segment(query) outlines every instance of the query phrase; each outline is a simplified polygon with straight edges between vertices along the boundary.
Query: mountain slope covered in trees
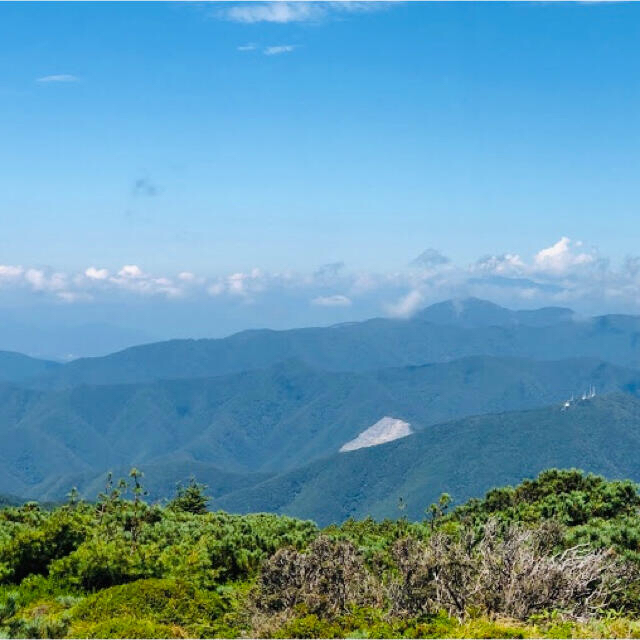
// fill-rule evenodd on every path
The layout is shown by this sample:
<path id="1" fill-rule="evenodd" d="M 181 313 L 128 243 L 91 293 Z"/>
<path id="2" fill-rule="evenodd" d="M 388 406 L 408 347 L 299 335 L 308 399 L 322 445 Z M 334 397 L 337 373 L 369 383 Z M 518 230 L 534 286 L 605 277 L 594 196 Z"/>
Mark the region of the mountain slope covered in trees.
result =
<path id="1" fill-rule="evenodd" d="M 640 318 L 633 316 L 607 316 L 577 319 L 568 310 L 552 308 L 529 311 L 513 311 L 482 301 L 471 299 L 427 308 L 410 319 L 376 319 L 321 328 L 310 328 L 281 331 L 259 330 L 242 332 L 223 339 L 175 340 L 134 347 L 104 357 L 77 359 L 48 374 L 32 378 L 31 385 L 58 388 L 87 384 L 141 383 L 155 380 L 215 376 L 267 367 L 292 358 L 316 368 L 335 371 L 361 371 L 445 361 L 475 355 L 528 357 L 553 360 L 576 357 L 595 357 L 623 366 L 640 367 Z"/>
<path id="2" fill-rule="evenodd" d="M 445 491 L 460 501 L 479 496 L 492 487 L 516 483 L 549 467 L 575 467 L 614 478 L 630 478 L 640 481 L 640 399 L 626 395 L 613 395 L 579 402 L 564 412 L 559 406 L 526 411 L 483 415 L 431 426 L 409 437 L 384 445 L 335 455 L 273 478 L 255 486 L 220 497 L 215 504 L 221 508 L 239 512 L 268 511 L 313 519 L 322 524 L 342 521 L 349 517 L 398 517 L 403 514 L 412 519 L 423 517 L 425 508 Z"/>
<path id="3" fill-rule="evenodd" d="M 640 386 L 640 373 L 587 358 L 550 362 L 510 358 L 472 357 L 445 363 L 358 373 L 318 371 L 292 361 L 263 370 L 203 379 L 160 381 L 152 384 L 83 386 L 57 391 L 28 390 L 10 385 L 0 386 L 0 491 L 49 499 L 61 498 L 74 483 L 81 488 L 95 485 L 108 469 L 160 465 L 171 482 L 188 476 L 188 464 L 216 486 L 224 486 L 248 472 L 281 472 L 337 452 L 343 445 L 385 416 L 406 420 L 415 432 L 448 420 L 476 414 L 556 405 L 594 384 L 601 393 L 620 391 L 635 393 Z"/>
<path id="4" fill-rule="evenodd" d="M 135 347 L 106 357 L 80 360 L 63 365 L 34 360 L 14 354 L 0 354 L 5 381 L 0 381 L 0 493 L 44 500 L 61 500 L 74 485 L 86 496 L 98 492 L 109 469 L 123 474 L 132 464 L 146 469 L 155 486 L 152 499 L 167 497 L 175 483 L 193 475 L 210 485 L 218 503 L 234 511 L 251 509 L 272 510 L 330 522 L 352 515 L 392 516 L 399 505 L 414 517 L 436 494 L 452 486 L 462 498 L 478 495 L 492 484 L 514 482 L 549 465 L 575 465 L 609 474 L 640 478 L 631 461 L 616 456 L 632 447 L 636 426 L 633 410 L 640 385 L 639 370 L 601 359 L 635 364 L 640 356 L 640 319 L 626 315 L 581 319 L 562 307 L 517 312 L 474 299 L 433 304 L 408 320 L 378 319 L 326 328 L 244 332 L 223 340 L 177 341 Z M 389 444 L 338 455 L 342 446 L 385 418 L 409 423 L 413 436 Z M 562 402 L 595 386 L 599 395 L 594 401 L 561 413 Z M 602 427 L 608 420 L 619 444 L 610 452 L 602 441 Z M 570 420 L 583 414 L 583 438 L 576 437 Z M 603 357 L 563 357 L 579 353 Z M 565 433 L 555 447 L 556 433 Z"/>
<path id="5" fill-rule="evenodd" d="M 62 366 L 56 362 L 34 358 L 19 353 L 8 351 L 0 351 L 0 382 L 21 382 L 47 375 L 52 373 Z"/>

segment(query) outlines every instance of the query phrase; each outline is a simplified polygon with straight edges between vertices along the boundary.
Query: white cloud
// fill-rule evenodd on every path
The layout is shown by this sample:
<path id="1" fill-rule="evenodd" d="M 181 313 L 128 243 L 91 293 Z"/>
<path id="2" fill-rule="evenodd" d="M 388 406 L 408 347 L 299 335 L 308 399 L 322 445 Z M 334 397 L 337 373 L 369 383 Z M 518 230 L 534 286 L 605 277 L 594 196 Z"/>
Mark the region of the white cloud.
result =
<path id="1" fill-rule="evenodd" d="M 248 276 L 242 273 L 235 273 L 228 277 L 228 289 L 229 293 L 237 295 L 246 295 L 245 282 Z"/>
<path id="2" fill-rule="evenodd" d="M 498 256 L 494 255 L 487 256 L 478 260 L 472 268 L 472 271 L 477 271 L 494 274 L 503 275 L 517 275 L 521 274 L 526 270 L 526 266 L 521 258 L 518 254 L 506 253 Z"/>
<path id="3" fill-rule="evenodd" d="M 268 22 L 275 23 L 281 23 L 315 21 L 324 17 L 327 10 L 317 3 L 309 2 L 279 2 L 247 3 L 234 5 L 222 11 L 222 16 L 229 20 L 244 23 Z"/>
<path id="4" fill-rule="evenodd" d="M 423 294 L 419 289 L 414 289 L 401 298 L 396 302 L 387 306 L 387 309 L 390 315 L 396 317 L 409 317 L 419 309 L 424 303 L 425 299 Z"/>
<path id="5" fill-rule="evenodd" d="M 539 270 L 557 274 L 562 274 L 573 267 L 586 265 L 594 262 L 595 256 L 591 254 L 577 251 L 573 248 L 578 248 L 583 244 L 580 242 L 572 242 L 569 237 L 563 236 L 558 242 L 547 248 L 540 250 L 534 257 L 534 264 Z"/>
<path id="6" fill-rule="evenodd" d="M 315 305 L 329 307 L 343 307 L 352 305 L 352 300 L 348 297 L 344 295 L 338 294 L 337 295 L 325 296 L 319 296 L 311 300 L 311 303 Z"/>
<path id="7" fill-rule="evenodd" d="M 14 280 L 20 277 L 24 273 L 24 269 L 20 266 L 4 265 L 0 265 L 0 281 L 5 280 Z"/>
<path id="8" fill-rule="evenodd" d="M 37 268 L 29 268 L 24 271 L 23 278 L 25 285 L 33 291 L 37 292 L 58 294 L 63 291 L 67 290 L 70 285 L 68 275 L 62 272 L 52 272 Z"/>
<path id="9" fill-rule="evenodd" d="M 242 52 L 251 51 L 255 50 L 257 47 L 257 45 L 253 43 L 248 43 L 248 44 L 237 46 L 237 50 Z"/>
<path id="10" fill-rule="evenodd" d="M 91 266 L 77 273 L 73 274 L 37 267 L 26 268 L 0 264 L 0 283 L 12 287 L 24 288 L 42 294 L 51 294 L 54 298 L 69 302 L 90 299 L 93 294 L 100 292 L 104 295 L 109 291 L 121 291 L 134 294 L 163 295 L 167 297 L 179 297 L 184 293 L 183 288 L 175 284 L 171 278 L 163 276 L 158 277 L 147 274 L 137 265 L 124 265 L 115 275 L 111 276 L 108 269 Z M 193 284 L 185 280 L 183 271 L 180 281 L 186 286 Z M 201 283 L 205 280 L 194 277 L 193 282 Z"/>
<path id="11" fill-rule="evenodd" d="M 72 83 L 77 82 L 81 79 L 75 75 L 69 74 L 54 74 L 37 78 L 36 82 L 45 84 L 50 83 Z"/>
<path id="12" fill-rule="evenodd" d="M 57 298 L 64 302 L 71 303 L 76 302 L 80 300 L 90 300 L 92 296 L 79 292 L 63 291 L 56 294 Z"/>
<path id="13" fill-rule="evenodd" d="M 86 269 L 84 273 L 86 277 L 92 280 L 106 280 L 109 276 L 109 271 L 106 269 L 98 269 L 92 266 Z"/>
<path id="14" fill-rule="evenodd" d="M 42 270 L 30 268 L 25 273 L 25 280 L 31 285 L 34 290 L 41 290 L 46 288 L 46 281 L 44 273 Z"/>
<path id="15" fill-rule="evenodd" d="M 348 14 L 369 12 L 384 9 L 393 4 L 393 2 L 361 2 L 341 1 L 335 2 L 276 1 L 272 2 L 252 2 L 233 4 L 216 14 L 226 20 L 248 24 L 262 22 L 273 23 L 314 22 L 321 22 L 333 16 Z"/>
<path id="16" fill-rule="evenodd" d="M 124 265 L 117 274 L 121 277 L 126 278 L 139 279 L 144 277 L 142 270 L 136 265 Z"/>
<path id="17" fill-rule="evenodd" d="M 443 268 L 414 272 L 413 276 L 405 279 L 408 293 L 387 308 L 390 314 L 402 317 L 410 315 L 418 308 L 429 302 L 447 298 L 472 296 L 494 300 L 507 306 L 519 302 L 534 305 L 578 304 L 582 307 L 589 305 L 605 309 L 611 300 L 618 305 L 623 298 L 629 305 L 640 309 L 640 269 L 635 268 L 640 262 L 630 258 L 618 269 L 611 268 L 609 261 L 599 256 L 595 250 L 585 250 L 581 244 L 563 235 L 555 244 L 537 251 L 529 261 L 514 252 L 485 256 L 466 268 L 450 264 Z M 398 286 L 402 286 L 403 273 L 397 279 Z"/>
<path id="18" fill-rule="evenodd" d="M 340 307 L 352 309 L 354 317 L 365 312 L 372 315 L 382 312 L 399 317 L 407 317 L 426 304 L 442 299 L 472 296 L 490 299 L 504 305 L 569 305 L 583 313 L 587 310 L 640 311 L 640 257 L 629 257 L 618 265 L 612 265 L 596 252 L 563 236 L 556 242 L 527 256 L 512 251 L 485 257 L 468 265 L 455 264 L 434 250 L 422 255 L 418 268 L 406 267 L 406 257 L 400 256 L 398 270 L 387 272 L 351 271 L 341 261 L 324 265 L 313 271 L 300 273 L 294 271 L 268 272 L 257 268 L 212 276 L 182 269 L 173 274 L 150 273 L 134 262 L 115 269 L 92 265 L 75 271 L 65 272 L 42 266 L 0 265 L 0 291 L 5 301 L 15 291 L 67 302 L 91 299 L 98 301 L 135 296 L 198 300 L 213 297 L 219 299 L 216 304 L 259 303 L 278 305 L 294 303 L 305 307 Z M 328 290 L 342 293 L 327 295 Z"/>
<path id="19" fill-rule="evenodd" d="M 249 273 L 241 272 L 236 272 L 208 284 L 206 291 L 210 296 L 218 296 L 224 293 L 244 299 L 246 301 L 250 301 L 252 296 L 265 290 L 267 286 L 267 281 L 270 277 L 266 275 L 259 269 L 254 267 Z"/>
<path id="20" fill-rule="evenodd" d="M 109 282 L 116 286 L 132 292 L 136 292 L 145 295 L 155 295 L 160 294 L 170 298 L 180 297 L 184 292 L 180 287 L 175 285 L 171 279 L 166 277 L 155 277 L 145 273 L 138 265 L 124 265 L 119 271 L 117 277 L 113 277 L 109 278 Z"/>
<path id="21" fill-rule="evenodd" d="M 355 293 L 364 293 L 372 291 L 379 287 L 379 278 L 375 275 L 370 273 L 363 272 L 356 274 L 352 277 L 351 291 Z"/>
<path id="22" fill-rule="evenodd" d="M 275 46 L 269 46 L 264 49 L 263 53 L 268 56 L 278 55 L 291 52 L 295 49 L 295 45 L 277 45 Z"/>
<path id="23" fill-rule="evenodd" d="M 57 272 L 50 275 L 48 279 L 47 288 L 52 291 L 60 291 L 68 287 L 68 278 L 66 274 L 61 272 Z"/>
<path id="24" fill-rule="evenodd" d="M 249 273 L 237 272 L 227 277 L 227 292 L 232 295 L 243 296 L 248 296 L 253 293 L 260 291 L 264 289 L 263 279 L 263 275 L 260 269 L 255 268 Z"/>
<path id="25" fill-rule="evenodd" d="M 212 296 L 217 296 L 222 294 L 225 290 L 225 285 L 221 282 L 215 282 L 207 287 L 207 292 Z"/>

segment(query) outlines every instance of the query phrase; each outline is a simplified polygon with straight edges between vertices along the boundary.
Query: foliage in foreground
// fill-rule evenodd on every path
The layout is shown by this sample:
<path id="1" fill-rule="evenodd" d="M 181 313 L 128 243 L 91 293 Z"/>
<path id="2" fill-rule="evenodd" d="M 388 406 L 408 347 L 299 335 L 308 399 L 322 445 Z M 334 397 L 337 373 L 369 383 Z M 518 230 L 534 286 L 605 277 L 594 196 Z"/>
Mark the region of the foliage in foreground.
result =
<path id="1" fill-rule="evenodd" d="M 140 471 L 132 470 L 129 482 L 110 482 L 95 504 L 80 502 L 72 492 L 68 504 L 46 511 L 34 503 L 0 509 L 0 637 L 358 637 L 640 637 L 640 496 L 631 482 L 612 482 L 576 471 L 549 471 L 516 487 L 491 490 L 483 500 L 472 500 L 448 513 L 448 497 L 427 509 L 424 522 L 353 520 L 320 531 L 313 523 L 270 514 L 238 515 L 207 511 L 203 487 L 191 480 L 166 507 L 145 503 Z"/>

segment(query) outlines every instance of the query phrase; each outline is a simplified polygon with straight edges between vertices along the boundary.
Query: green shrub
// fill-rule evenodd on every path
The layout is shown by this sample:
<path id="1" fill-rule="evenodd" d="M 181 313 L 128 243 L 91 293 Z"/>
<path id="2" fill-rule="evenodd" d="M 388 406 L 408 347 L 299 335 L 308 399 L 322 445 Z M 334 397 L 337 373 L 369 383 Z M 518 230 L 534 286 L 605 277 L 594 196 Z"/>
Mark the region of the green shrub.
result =
<path id="1" fill-rule="evenodd" d="M 131 548 L 122 540 L 106 540 L 95 537 L 83 543 L 78 549 L 67 556 L 52 563 L 50 573 L 53 579 L 70 588 L 93 591 L 133 581 L 154 575 L 154 567 L 159 568 L 154 561 L 153 555 L 140 548 L 132 552 Z"/>
<path id="2" fill-rule="evenodd" d="M 256 574 L 263 561 L 284 545 L 301 549 L 317 535 L 317 529 L 313 523 L 273 515 L 261 514 L 242 516 L 220 513 L 198 515 L 166 509 L 159 512 L 160 516 L 141 524 L 134 541 L 121 524 L 116 526 L 116 517 L 111 517 L 105 522 L 94 525 L 91 536 L 67 556 L 52 563 L 50 570 L 55 579 L 69 587 L 92 591 L 145 578 L 160 577 L 181 578 L 192 582 L 200 587 L 213 588 L 222 582 L 245 579 Z"/>
<path id="3" fill-rule="evenodd" d="M 179 627 L 162 624 L 151 620 L 129 616 L 125 616 L 93 623 L 79 623 L 72 626 L 67 637 L 72 638 L 155 638 L 161 639 L 166 638 L 187 638 L 191 637 L 187 631 Z"/>
<path id="4" fill-rule="evenodd" d="M 167 579 L 147 579 L 105 589 L 87 597 L 71 609 L 72 629 L 86 628 L 83 623 L 102 624 L 111 619 L 143 619 L 152 621 L 156 624 L 185 628 L 197 636 L 213 634 L 223 625 L 223 617 L 229 608 L 229 599 L 214 592 L 200 590 L 185 582 Z"/>
<path id="5" fill-rule="evenodd" d="M 63 601 L 54 597 L 54 599 L 37 600 L 22 608 L 8 621 L 10 636 L 16 638 L 62 638 L 66 636 L 68 629 L 68 605 Z"/>
<path id="6" fill-rule="evenodd" d="M 273 638 L 338 638 L 343 637 L 343 632 L 340 626 L 336 622 L 331 623 L 321 619 L 314 614 L 309 614 L 289 621 L 285 624 L 273 634 Z"/>
<path id="7" fill-rule="evenodd" d="M 29 574 L 45 574 L 52 560 L 66 556 L 78 546 L 85 537 L 87 528 L 87 519 L 85 515 L 65 509 L 60 509 L 38 520 L 37 526 L 24 524 L 13 531 L 11 538 L 0 544 L 0 581 L 9 582 L 19 582 Z"/>
<path id="8" fill-rule="evenodd" d="M 608 481 L 601 477 L 593 474 L 586 474 L 578 470 L 563 470 L 551 469 L 541 473 L 534 480 L 526 480 L 516 487 L 506 487 L 491 489 L 482 500 L 473 499 L 455 509 L 449 517 L 455 519 L 471 520 L 482 523 L 490 517 L 497 517 L 508 521 L 529 522 L 537 522 L 552 518 L 569 526 L 583 525 L 593 518 L 611 519 L 627 516 L 635 516 L 640 506 L 640 498 L 636 484 L 630 481 Z"/>

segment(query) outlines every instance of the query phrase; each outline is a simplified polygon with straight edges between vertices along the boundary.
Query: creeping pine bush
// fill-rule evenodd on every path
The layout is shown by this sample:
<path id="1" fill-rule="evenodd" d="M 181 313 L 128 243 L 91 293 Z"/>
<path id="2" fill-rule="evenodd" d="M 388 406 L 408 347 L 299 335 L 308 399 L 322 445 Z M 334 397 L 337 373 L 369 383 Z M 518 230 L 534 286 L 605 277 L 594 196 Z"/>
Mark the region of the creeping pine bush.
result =
<path id="1" fill-rule="evenodd" d="M 155 562 L 160 550 L 152 548 L 143 548 L 131 549 L 124 538 L 108 539 L 93 536 L 72 553 L 52 563 L 50 569 L 50 575 L 55 581 L 70 588 L 90 592 L 156 575 L 161 569 Z"/>
<path id="2" fill-rule="evenodd" d="M 317 535 L 317 527 L 311 522 L 265 514 L 241 516 L 222 513 L 202 513 L 202 507 L 206 502 L 202 486 L 194 481 L 165 508 L 147 505 L 142 499 L 145 493 L 141 483 L 142 473 L 134 469 L 130 473 L 131 484 L 121 480 L 115 488 L 110 476 L 106 487 L 90 514 L 90 522 L 78 544 L 56 545 L 57 552 L 48 556 L 46 562 L 51 577 L 58 583 L 70 589 L 93 591 L 147 578 L 173 578 L 187 580 L 200 588 L 213 588 L 226 581 L 246 579 L 255 575 L 264 559 L 281 547 L 289 545 L 300 550 Z M 132 493 L 133 499 L 126 499 L 127 492 Z"/>
<path id="3" fill-rule="evenodd" d="M 86 598 L 71 610 L 72 622 L 70 630 L 71 636 L 90 637 L 99 637 L 116 621 L 121 631 L 127 633 L 126 637 L 138 637 L 141 628 L 145 634 L 154 626 L 163 629 L 174 629 L 173 633 L 185 637 L 205 637 L 214 635 L 223 628 L 221 619 L 229 607 L 225 597 L 214 592 L 200 590 L 185 582 L 166 579 L 147 579 L 105 589 Z"/>
<path id="4" fill-rule="evenodd" d="M 148 619 L 141 619 L 136 616 L 124 616 L 107 619 L 90 625 L 78 625 L 70 629 L 65 636 L 69 638 L 125 638 L 138 639 L 152 638 L 156 639 L 175 638 L 188 638 L 193 637 L 189 632 L 179 626 L 162 624 Z"/>
<path id="5" fill-rule="evenodd" d="M 222 513 L 209 513 L 201 515 L 166 510 L 158 521 L 148 522 L 141 526 L 135 542 L 117 531 L 109 536 L 99 525 L 75 551 L 51 564 L 51 574 L 55 579 L 72 587 L 91 591 L 145 578 L 169 577 L 186 579 L 201 587 L 211 588 L 222 582 L 245 579 L 257 572 L 263 560 L 281 547 L 287 545 L 302 549 L 318 532 L 313 523 L 270 515 L 239 516 Z"/>
<path id="6" fill-rule="evenodd" d="M 585 524 L 595 518 L 610 519 L 627 516 L 636 516 L 640 505 L 640 498 L 636 484 L 630 481 L 607 481 L 602 477 L 575 470 L 550 469 L 541 473 L 534 480 L 526 480 L 516 487 L 504 487 L 491 489 L 482 500 L 472 499 L 454 510 L 452 517 L 456 519 L 484 522 L 491 517 L 511 521 L 534 523 L 552 519 L 571 527 Z"/>
<path id="7" fill-rule="evenodd" d="M 0 538 L 0 582 L 19 582 L 29 574 L 44 574 L 53 560 L 67 555 L 79 546 L 86 536 L 89 522 L 86 512 L 64 509 L 59 509 L 51 513 L 43 513 L 33 509 L 28 509 L 26 514 L 21 513 L 19 508 L 12 513 L 3 514 L 5 518 L 4 528 L 11 529 L 11 536 Z"/>

